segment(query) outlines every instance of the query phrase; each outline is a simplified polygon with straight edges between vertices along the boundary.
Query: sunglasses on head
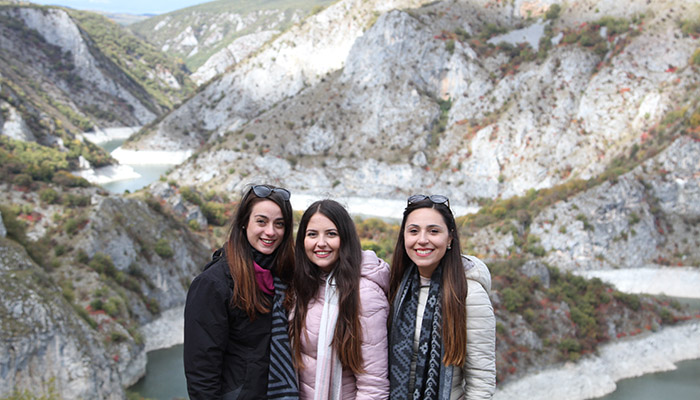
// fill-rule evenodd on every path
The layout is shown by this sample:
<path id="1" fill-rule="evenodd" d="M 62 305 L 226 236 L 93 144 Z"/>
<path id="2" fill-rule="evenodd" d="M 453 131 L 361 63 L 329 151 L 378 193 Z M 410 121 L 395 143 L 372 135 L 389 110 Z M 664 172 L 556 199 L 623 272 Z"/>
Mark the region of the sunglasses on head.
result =
<path id="1" fill-rule="evenodd" d="M 265 185 L 254 185 L 251 189 L 256 196 L 260 198 L 265 198 L 269 197 L 273 193 L 278 193 L 284 201 L 289 201 L 291 196 L 290 192 L 286 189 L 282 188 L 275 188 Z"/>
<path id="2" fill-rule="evenodd" d="M 442 195 L 432 195 L 428 196 L 420 194 L 416 194 L 409 197 L 407 201 L 408 205 L 428 199 L 435 204 L 445 204 L 449 209 L 449 200 L 446 196 Z"/>

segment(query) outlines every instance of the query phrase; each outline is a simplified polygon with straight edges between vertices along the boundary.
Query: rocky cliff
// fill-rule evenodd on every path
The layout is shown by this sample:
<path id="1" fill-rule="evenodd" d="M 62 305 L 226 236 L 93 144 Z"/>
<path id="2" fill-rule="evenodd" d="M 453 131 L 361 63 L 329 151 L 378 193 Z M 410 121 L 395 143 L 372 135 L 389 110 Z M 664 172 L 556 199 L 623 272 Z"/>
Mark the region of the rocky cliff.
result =
<path id="1" fill-rule="evenodd" d="M 433 2 L 421 7 L 419 2 L 355 2 L 347 0 L 336 3 L 275 39 L 269 46 L 221 76 L 131 144 L 132 148 L 157 149 L 200 149 L 199 154 L 175 170 L 171 177 L 180 181 L 229 191 L 248 179 L 282 182 L 293 189 L 319 193 L 358 194 L 390 197 L 425 190 L 445 193 L 473 204 L 476 199 L 518 196 L 530 189 L 548 188 L 575 178 L 585 179 L 599 175 L 615 158 L 626 153 L 680 115 L 687 119 L 697 107 L 697 68 L 692 59 L 698 40 L 682 31 L 682 21 L 698 19 L 699 7 L 676 0 L 662 3 L 587 1 L 561 7 L 559 14 L 544 15 L 553 2 L 537 1 L 494 2 L 486 1 Z"/>
<path id="2" fill-rule="evenodd" d="M 120 399 L 125 397 L 121 378 L 111 354 L 105 347 L 99 334 L 77 315 L 70 303 L 63 298 L 60 290 L 46 273 L 31 260 L 23 248 L 11 240 L 0 238 L 0 279 L 2 287 L 2 301 L 0 305 L 0 337 L 0 396 L 9 396 L 15 388 L 33 388 L 35 393 L 48 392 L 52 390 L 63 398 L 87 398 Z M 145 368 L 145 356 L 141 355 L 141 368 Z"/>
<path id="3" fill-rule="evenodd" d="M 580 189 L 568 193 L 565 187 L 553 190 L 549 196 L 561 198 L 537 214 L 534 206 L 521 205 L 523 213 L 529 209 L 533 215 L 531 219 L 500 217 L 500 221 L 482 228 L 469 228 L 466 233 L 471 250 L 488 258 L 503 258 L 514 252 L 533 253 L 547 263 L 566 270 L 578 271 L 587 270 L 631 269 L 653 266 L 700 266 L 700 254 L 698 250 L 700 186 L 698 172 L 700 168 L 700 141 L 689 137 L 680 137 L 662 152 L 628 172 L 588 189 L 585 182 L 579 182 Z M 498 207 L 503 207 L 503 213 L 518 207 L 516 199 L 491 209 L 498 213 Z M 528 196 L 523 196 L 524 203 Z"/>
<path id="4" fill-rule="evenodd" d="M 124 398 L 123 388 L 135 383 L 146 371 L 145 339 L 139 328 L 158 317 L 162 311 L 183 305 L 189 283 L 209 257 L 210 252 L 205 238 L 193 235 L 181 221 L 161 212 L 161 204 L 151 198 L 131 198 L 113 197 L 94 187 L 74 188 L 34 183 L 43 187 L 28 191 L 4 183 L 0 199 L 8 238 L 2 240 L 0 271 L 4 282 L 0 318 L 6 357 L 1 360 L 0 395 L 11 394 L 13 389 L 29 389 L 35 393 L 46 393 L 53 389 L 64 398 Z"/>
<path id="5" fill-rule="evenodd" d="M 0 107 L 0 132 L 5 135 L 25 140 L 38 140 L 42 145 L 61 147 L 66 146 L 81 132 L 103 127 L 144 125 L 177 104 L 194 87 L 178 65 L 160 54 L 119 26 L 98 15 L 52 7 L 1 5 L 0 10 Z"/>

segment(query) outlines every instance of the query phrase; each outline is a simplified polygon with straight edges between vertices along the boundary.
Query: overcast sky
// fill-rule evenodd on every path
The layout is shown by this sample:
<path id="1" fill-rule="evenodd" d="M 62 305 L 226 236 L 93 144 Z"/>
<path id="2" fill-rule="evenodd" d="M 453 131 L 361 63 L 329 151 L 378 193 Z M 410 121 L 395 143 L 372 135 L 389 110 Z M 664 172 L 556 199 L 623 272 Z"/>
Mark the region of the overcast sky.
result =
<path id="1" fill-rule="evenodd" d="M 160 14 L 172 11 L 193 5 L 207 2 L 212 0 L 31 0 L 31 2 L 44 5 L 56 5 L 68 7 L 81 10 L 92 10 L 121 13 L 138 14 Z"/>

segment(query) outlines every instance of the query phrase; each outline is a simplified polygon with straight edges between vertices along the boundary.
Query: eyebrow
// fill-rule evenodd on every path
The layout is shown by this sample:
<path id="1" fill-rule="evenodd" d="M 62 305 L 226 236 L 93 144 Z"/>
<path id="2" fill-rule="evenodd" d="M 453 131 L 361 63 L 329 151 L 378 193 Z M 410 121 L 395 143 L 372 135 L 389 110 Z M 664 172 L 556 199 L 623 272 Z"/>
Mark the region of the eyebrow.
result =
<path id="1" fill-rule="evenodd" d="M 431 225 L 427 225 L 426 228 L 434 228 L 445 229 L 447 228 L 443 226 L 438 224 L 429 224 Z M 417 224 L 410 224 L 406 226 L 406 228 L 413 227 L 421 228 L 421 225 Z"/>

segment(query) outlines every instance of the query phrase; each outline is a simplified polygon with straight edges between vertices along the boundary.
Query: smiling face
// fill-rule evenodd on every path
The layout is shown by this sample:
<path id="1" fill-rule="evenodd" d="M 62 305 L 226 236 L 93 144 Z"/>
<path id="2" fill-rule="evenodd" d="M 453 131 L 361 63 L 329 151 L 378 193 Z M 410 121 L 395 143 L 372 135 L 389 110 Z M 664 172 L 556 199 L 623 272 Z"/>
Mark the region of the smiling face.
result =
<path id="1" fill-rule="evenodd" d="M 429 279 L 445 254 L 451 241 L 451 237 L 447 227 L 441 214 L 433 208 L 419 208 L 409 214 L 406 220 L 404 235 L 405 249 L 410 259 L 417 265 L 420 275 Z"/>
<path id="2" fill-rule="evenodd" d="M 310 219 L 304 237 L 304 247 L 307 258 L 318 267 L 325 272 L 330 272 L 338 260 L 341 242 L 337 227 L 331 220 L 322 214 L 316 213 Z"/>
<path id="3" fill-rule="evenodd" d="M 262 253 L 268 255 L 273 253 L 281 243 L 284 235 L 285 229 L 284 221 L 281 209 L 277 204 L 270 200 L 264 200 L 255 204 L 252 209 L 246 229 L 246 233 L 248 241 L 254 249 Z"/>

